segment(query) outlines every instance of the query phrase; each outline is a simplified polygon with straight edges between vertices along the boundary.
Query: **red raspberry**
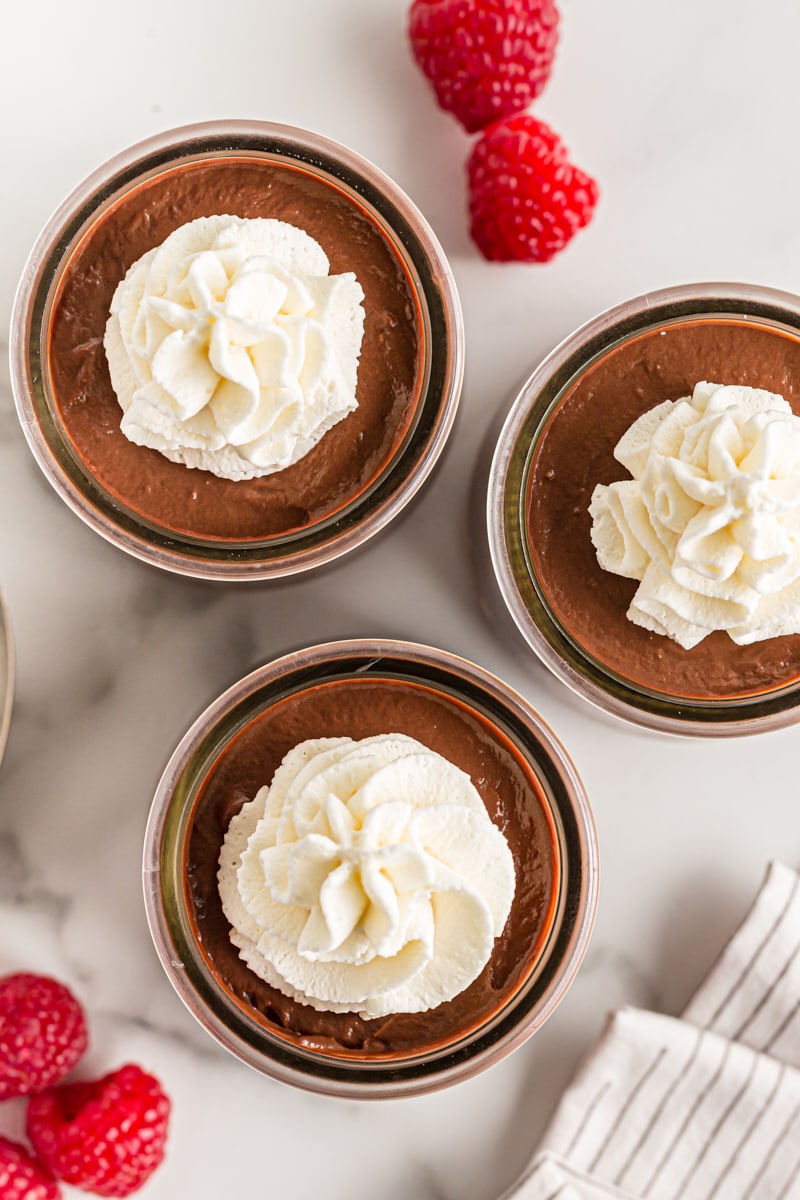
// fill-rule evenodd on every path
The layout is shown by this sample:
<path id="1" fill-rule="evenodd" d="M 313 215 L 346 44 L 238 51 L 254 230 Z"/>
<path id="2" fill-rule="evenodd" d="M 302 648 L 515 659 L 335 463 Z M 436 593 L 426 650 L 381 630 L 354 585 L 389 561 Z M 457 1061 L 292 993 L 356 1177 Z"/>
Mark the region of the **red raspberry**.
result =
<path id="1" fill-rule="evenodd" d="M 413 56 L 433 87 L 440 107 L 451 113 L 472 133 L 495 121 L 524 110 L 541 93 L 549 77 L 558 37 L 559 14 L 554 0 L 413 0 L 409 16 L 409 31 Z"/>
<path id="2" fill-rule="evenodd" d="M 143 1185 L 164 1158 L 170 1103 L 157 1079 L 130 1063 L 96 1081 L 61 1085 L 32 1098 L 28 1106 L 26 1131 L 35 1151 L 44 1165 L 57 1177 L 75 1186 L 105 1196 L 126 1197 Z"/>
<path id="3" fill-rule="evenodd" d="M 71 992 L 62 984 L 51 978 L 30 973 L 19 973 L 0 979 L 0 1100 L 22 1096 L 55 1084 L 75 1065 L 87 1047 L 87 1028 L 82 1008 Z"/>
<path id="4" fill-rule="evenodd" d="M 553 258 L 591 218 L 599 193 L 595 180 L 568 161 L 567 152 L 558 136 L 544 123 L 528 115 L 521 115 L 489 127 L 477 141 L 468 161 L 471 235 L 485 258 L 496 261 L 546 262 Z"/>
<path id="5" fill-rule="evenodd" d="M 36 1162 L 22 1145 L 0 1136 L 0 1199 L 5 1200 L 60 1200 L 61 1192 L 55 1180 Z"/>

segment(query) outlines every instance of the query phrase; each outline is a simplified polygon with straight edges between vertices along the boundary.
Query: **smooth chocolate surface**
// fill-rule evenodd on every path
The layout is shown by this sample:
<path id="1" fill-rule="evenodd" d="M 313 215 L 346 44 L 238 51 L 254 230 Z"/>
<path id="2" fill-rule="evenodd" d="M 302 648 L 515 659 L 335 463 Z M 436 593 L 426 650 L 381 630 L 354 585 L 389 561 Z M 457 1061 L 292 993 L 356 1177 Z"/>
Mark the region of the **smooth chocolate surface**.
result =
<path id="1" fill-rule="evenodd" d="M 540 786 L 520 754 L 497 728 L 455 699 L 411 682 L 365 679 L 330 682 L 297 693 L 278 703 L 244 729 L 218 760 L 199 794 L 188 840 L 186 869 L 187 901 L 202 953 L 223 987 L 274 1032 L 299 1045 L 346 1057 L 409 1055 L 448 1042 L 483 1022 L 512 995 L 529 974 L 552 924 L 559 874 L 554 830 Z M 221 908 L 217 885 L 218 854 L 230 819 L 271 777 L 287 751 L 307 737 L 348 736 L 357 739 L 391 731 L 413 736 L 469 773 L 491 817 L 507 838 L 516 864 L 516 892 L 510 916 L 481 975 L 455 999 L 425 1013 L 364 1020 L 357 1015 L 320 1012 L 285 997 L 250 971 L 229 941 L 229 926 Z"/>
<path id="2" fill-rule="evenodd" d="M 255 540 L 283 535 L 320 521 L 356 498 L 376 476 L 399 445 L 412 417 L 420 386 L 420 319 L 413 290 L 402 262 L 373 218 L 348 195 L 309 171 L 255 157 L 215 159 L 180 165 L 137 186 L 98 218 L 73 251 L 54 302 L 46 351 L 52 390 L 57 410 L 78 458 L 107 491 L 135 513 L 158 526 L 204 539 Z M 332 274 L 354 271 L 365 293 L 365 330 L 357 382 L 358 407 L 326 435 L 300 462 L 275 474 L 249 481 L 231 481 L 169 461 L 156 451 L 130 443 L 118 429 L 122 413 L 110 381 L 102 342 L 113 291 L 132 263 L 187 221 L 214 214 L 276 218 L 301 227 L 321 244 L 329 258 Z"/>
<path id="3" fill-rule="evenodd" d="M 631 476 L 612 456 L 615 445 L 634 420 L 663 401 L 690 395 L 697 381 L 746 385 L 780 393 L 800 414 L 800 337 L 750 320 L 702 319 L 685 320 L 643 333 L 611 349 L 577 379 L 551 417 L 532 464 L 527 508 L 529 542 L 537 573 L 553 609 L 574 640 L 614 672 L 658 692 L 684 697 L 719 698 L 753 694 L 786 685 L 800 676 L 800 635 L 784 636 L 740 648 L 723 632 L 715 632 L 689 651 L 667 637 L 648 632 L 629 621 L 625 615 L 638 583 L 600 569 L 590 537 L 591 521 L 588 510 L 594 487 Z"/>

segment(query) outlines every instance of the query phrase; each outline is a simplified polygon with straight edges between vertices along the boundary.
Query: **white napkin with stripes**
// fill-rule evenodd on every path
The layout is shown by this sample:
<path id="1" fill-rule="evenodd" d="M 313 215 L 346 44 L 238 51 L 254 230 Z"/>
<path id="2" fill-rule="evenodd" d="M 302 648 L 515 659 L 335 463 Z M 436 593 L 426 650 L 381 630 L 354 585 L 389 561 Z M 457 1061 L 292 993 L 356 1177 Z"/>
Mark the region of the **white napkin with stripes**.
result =
<path id="1" fill-rule="evenodd" d="M 752 907 L 680 1019 L 627 1007 L 615 1013 L 561 1101 L 540 1148 L 525 1174 L 502 1200 L 787 1200 L 800 1198 L 800 876 L 785 866 L 771 863 Z"/>

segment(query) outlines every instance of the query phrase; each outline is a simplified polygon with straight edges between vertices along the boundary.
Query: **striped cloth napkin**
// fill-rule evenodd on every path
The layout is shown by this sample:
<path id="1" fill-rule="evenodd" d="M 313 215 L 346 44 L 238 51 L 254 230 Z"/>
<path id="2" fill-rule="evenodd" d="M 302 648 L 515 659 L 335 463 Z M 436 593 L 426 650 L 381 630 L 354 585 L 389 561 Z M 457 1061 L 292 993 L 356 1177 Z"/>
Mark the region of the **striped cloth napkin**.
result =
<path id="1" fill-rule="evenodd" d="M 751 909 L 680 1019 L 629 1008 L 616 1012 L 561 1101 L 540 1148 L 525 1174 L 502 1200 L 778 1200 L 800 1197 L 800 876 L 783 865 L 771 864 Z"/>

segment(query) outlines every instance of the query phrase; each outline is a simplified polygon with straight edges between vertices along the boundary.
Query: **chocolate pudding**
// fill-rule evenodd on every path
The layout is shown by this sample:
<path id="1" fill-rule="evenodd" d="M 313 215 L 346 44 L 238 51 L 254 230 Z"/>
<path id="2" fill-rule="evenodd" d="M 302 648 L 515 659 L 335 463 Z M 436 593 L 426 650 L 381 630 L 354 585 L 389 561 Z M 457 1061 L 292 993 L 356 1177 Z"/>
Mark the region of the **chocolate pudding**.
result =
<path id="1" fill-rule="evenodd" d="M 725 632 L 714 632 L 688 651 L 669 638 L 634 625 L 625 615 L 638 584 L 600 568 L 590 536 L 589 505 L 594 487 L 631 477 L 612 455 L 617 442 L 637 418 L 663 401 L 689 396 L 698 381 L 744 385 L 779 393 L 800 414 L 800 335 L 753 319 L 715 318 L 676 319 L 626 338 L 600 354 L 567 388 L 546 422 L 532 456 L 524 501 L 528 550 L 533 569 L 546 603 L 571 639 L 606 670 L 639 687 L 665 696 L 728 701 L 788 687 L 800 680 L 800 635 L 778 637 L 738 647 Z"/>
<path id="2" fill-rule="evenodd" d="M 62 268 L 50 314 L 44 368 L 63 433 L 83 470 L 118 504 L 141 521 L 190 538 L 242 542 L 281 538 L 331 518 L 374 486 L 409 434 L 425 383 L 426 365 L 418 288 L 405 259 L 367 205 L 314 167 L 273 161 L 263 155 L 228 152 L 166 167 L 114 197 L 76 242 Z M 275 218 L 303 229 L 321 245 L 330 260 L 331 274 L 354 272 L 364 291 L 365 326 L 356 391 L 358 406 L 297 463 L 260 479 L 232 481 L 170 461 L 157 451 L 129 442 L 119 429 L 122 412 L 110 380 L 102 339 L 114 290 L 131 265 L 180 226 L 197 217 L 218 215 Z"/>
<path id="3" fill-rule="evenodd" d="M 488 1021 L 530 977 L 554 928 L 561 878 L 561 864 L 553 818 L 541 786 L 520 751 L 497 725 L 458 699 L 425 684 L 379 677 L 339 680 L 306 687 L 277 702 L 246 725 L 217 758 L 199 790 L 191 817 L 185 849 L 185 901 L 198 945 L 208 968 L 228 995 L 270 1032 L 294 1045 L 340 1058 L 369 1059 L 412 1057 L 457 1041 Z M 287 751 L 307 738 L 341 736 L 357 739 L 390 732 L 410 735 L 469 774 L 491 818 L 507 838 L 516 866 L 516 889 L 511 913 L 480 976 L 456 998 L 429 1011 L 364 1020 L 355 1013 L 321 1012 L 290 999 L 252 973 L 232 946 L 217 887 L 218 852 L 231 819 L 273 775 Z"/>

